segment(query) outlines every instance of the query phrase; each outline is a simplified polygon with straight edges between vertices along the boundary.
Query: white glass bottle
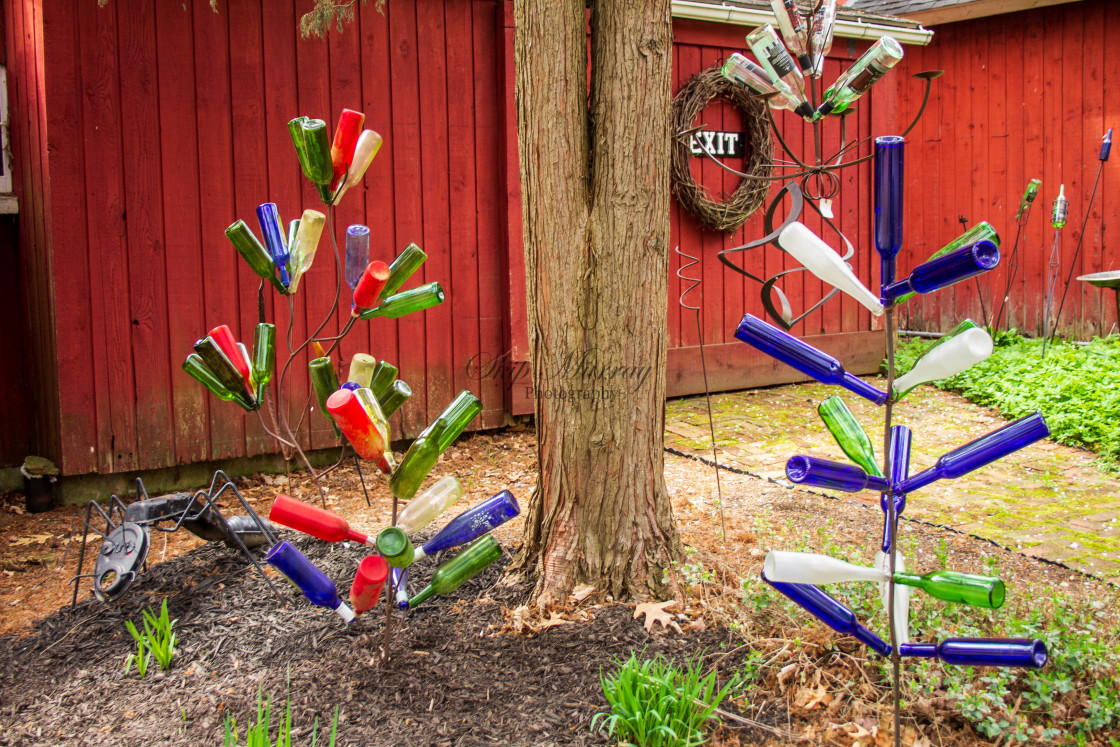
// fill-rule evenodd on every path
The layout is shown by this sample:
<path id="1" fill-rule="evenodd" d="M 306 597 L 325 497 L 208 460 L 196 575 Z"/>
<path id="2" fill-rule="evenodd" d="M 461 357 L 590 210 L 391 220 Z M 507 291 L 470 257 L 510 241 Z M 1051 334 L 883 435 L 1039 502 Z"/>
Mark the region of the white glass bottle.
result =
<path id="1" fill-rule="evenodd" d="M 775 85 L 780 81 L 784 82 L 789 89 L 789 97 L 795 104 L 795 112 L 808 119 L 812 119 L 815 114 L 806 97 L 804 78 L 772 26 L 767 23 L 753 32 L 745 38 L 752 51 Z"/>
<path id="2" fill-rule="evenodd" d="M 862 305 L 877 316 L 883 314 L 883 307 L 878 297 L 862 284 L 848 265 L 836 252 L 802 223 L 794 222 L 785 228 L 778 236 L 779 245 L 819 278 L 853 297 Z"/>
<path id="3" fill-rule="evenodd" d="M 818 115 L 839 114 L 870 89 L 870 87 L 903 58 L 903 48 L 893 37 L 883 36 L 873 45 L 826 91 L 824 103 L 818 109 Z"/>
<path id="4" fill-rule="evenodd" d="M 822 554 L 770 550 L 764 561 L 764 572 L 768 580 L 787 583 L 826 584 L 854 581 L 886 582 L 889 578 L 889 574 L 877 568 L 860 566 Z"/>
<path id="5" fill-rule="evenodd" d="M 425 491 L 411 500 L 399 515 L 396 526 L 409 535 L 421 529 L 427 525 L 462 497 L 463 491 L 457 479 L 452 476 L 445 476 Z"/>
<path id="6" fill-rule="evenodd" d="M 900 398 L 920 384 L 947 378 L 963 371 L 989 357 L 993 351 L 993 342 L 989 334 L 970 320 L 966 320 L 919 357 L 910 371 L 894 380 L 893 387 L 896 398 Z"/>

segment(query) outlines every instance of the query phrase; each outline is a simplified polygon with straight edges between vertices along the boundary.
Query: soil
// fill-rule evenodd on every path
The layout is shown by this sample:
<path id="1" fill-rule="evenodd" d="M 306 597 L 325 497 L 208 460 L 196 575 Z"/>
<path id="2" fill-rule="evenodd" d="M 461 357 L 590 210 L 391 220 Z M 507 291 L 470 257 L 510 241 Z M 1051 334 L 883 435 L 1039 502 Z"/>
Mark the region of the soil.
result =
<path id="1" fill-rule="evenodd" d="M 743 604 L 742 582 L 756 580 L 768 548 L 875 552 L 882 523 L 877 501 L 837 501 L 744 475 L 721 472 L 723 535 L 713 470 L 696 460 L 666 456 L 666 477 L 678 525 L 689 552 L 674 574 L 682 601 L 668 610 L 681 632 L 655 624 L 648 632 L 630 605 L 615 604 L 593 590 L 579 604 L 538 617 L 523 607 L 529 587 L 501 575 L 505 558 L 449 596 L 437 597 L 395 624 L 389 662 L 380 663 L 384 616 L 372 612 L 348 629 L 331 612 L 314 607 L 273 574 L 283 599 L 277 600 L 255 568 L 219 543 L 207 544 L 184 533 L 153 537 L 150 566 L 124 598 L 109 606 L 93 600 L 84 581 L 75 611 L 66 610 L 76 551 L 71 547 L 63 571 L 53 570 L 57 561 L 11 567 L 0 584 L 6 634 L 0 638 L 0 745 L 220 744 L 226 715 L 235 715 L 242 735 L 257 705 L 258 689 L 271 696 L 278 712 L 289 693 L 296 743 L 309 744 L 311 723 L 328 724 L 338 707 L 340 745 L 578 745 L 611 743 L 589 729 L 592 716 L 605 709 L 599 674 L 634 651 L 659 652 L 678 660 L 699 656 L 726 679 L 759 651 L 765 660 L 757 686 L 732 693 L 715 744 L 853 744 L 852 734 L 878 734 L 889 688 L 858 644 L 772 606 L 763 611 Z M 1061 587 L 1073 596 L 1103 595 L 1105 587 L 1093 579 L 945 529 L 904 521 L 900 539 L 913 570 L 931 570 L 943 557 L 954 570 L 981 572 L 994 561 L 1010 592 L 1002 614 L 1019 615 L 1030 602 L 1026 589 Z M 464 483 L 466 507 L 508 486 L 524 505 L 535 476 L 534 437 L 524 432 L 470 437 L 456 444 L 433 471 L 433 478 L 454 473 Z M 123 624 L 166 599 L 181 642 L 172 670 L 142 680 L 122 668 L 134 645 Z M 14 513 L 12 500 L 0 512 L 0 561 L 6 565 L 22 552 L 62 555 L 73 508 L 31 517 Z M 391 503 L 383 480 L 366 473 L 373 508 L 368 508 L 352 466 L 330 475 L 327 505 L 365 532 L 387 524 Z M 949 709 L 928 703 L 905 714 L 906 744 L 960 745 L 983 741 Z M 345 591 L 364 549 L 350 544 L 328 544 L 282 530 Z M 277 491 L 316 503 L 319 495 L 305 476 L 294 475 L 238 480 L 247 499 L 264 515 Z M 520 519 L 495 532 L 504 549 L 517 551 Z M 805 702 L 804 693 L 823 688 L 836 696 L 829 703 Z M 412 578 L 423 580 L 442 558 L 421 560 Z M 882 631 L 882 619 L 866 623 Z"/>

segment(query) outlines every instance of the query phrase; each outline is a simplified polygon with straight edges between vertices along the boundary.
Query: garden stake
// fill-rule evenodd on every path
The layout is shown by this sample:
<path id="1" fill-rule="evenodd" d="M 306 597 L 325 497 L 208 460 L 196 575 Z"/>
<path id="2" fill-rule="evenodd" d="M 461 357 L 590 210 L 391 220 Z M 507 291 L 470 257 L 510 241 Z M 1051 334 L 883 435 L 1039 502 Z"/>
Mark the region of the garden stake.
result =
<path id="1" fill-rule="evenodd" d="M 1050 313 L 1054 298 L 1060 267 L 1060 233 L 1067 220 L 1069 204 L 1064 194 L 1064 184 L 1062 184 L 1058 195 L 1053 204 L 1051 223 L 1055 230 L 1053 244 L 1049 260 L 1049 270 L 1044 301 L 1044 321 L 1042 355 L 1044 360 L 1047 350 L 1047 346 L 1050 336 Z"/>
<path id="2" fill-rule="evenodd" d="M 679 300 L 680 307 L 693 311 L 697 329 L 701 362 L 704 384 L 704 390 L 709 422 L 711 444 L 717 489 L 717 496 L 722 538 L 727 537 L 724 515 L 722 494 L 719 471 L 718 459 L 706 364 L 704 353 L 703 334 L 701 327 L 699 306 L 691 306 L 685 302 L 686 295 L 700 285 L 700 279 L 689 277 L 683 274 L 684 270 L 699 263 L 699 258 L 683 253 L 678 245 L 674 250 L 683 259 L 689 259 L 689 264 L 681 264 L 676 273 L 678 278 L 691 284 L 680 293 Z"/>
<path id="3" fill-rule="evenodd" d="M 1100 152 L 1098 158 L 1099 162 L 1098 169 L 1088 205 L 1072 260 L 1070 269 L 1066 279 L 1061 299 L 1055 319 L 1051 340 L 1053 345 L 1053 337 L 1056 336 L 1066 297 L 1077 266 L 1077 261 L 1096 194 L 1104 164 L 1109 158 L 1111 146 L 1112 129 L 1110 127 L 1103 138 Z"/>
<path id="4" fill-rule="evenodd" d="M 998 332 L 1010 295 L 1011 288 L 1018 270 L 1018 258 L 1017 253 L 1022 230 L 1028 221 L 1031 208 L 1036 197 L 1041 183 L 1039 179 L 1035 178 L 1030 181 L 1021 199 L 1018 211 L 1015 219 L 1017 227 L 1015 240 L 1007 262 L 1007 279 L 1001 305 L 993 326 L 993 332 Z"/>

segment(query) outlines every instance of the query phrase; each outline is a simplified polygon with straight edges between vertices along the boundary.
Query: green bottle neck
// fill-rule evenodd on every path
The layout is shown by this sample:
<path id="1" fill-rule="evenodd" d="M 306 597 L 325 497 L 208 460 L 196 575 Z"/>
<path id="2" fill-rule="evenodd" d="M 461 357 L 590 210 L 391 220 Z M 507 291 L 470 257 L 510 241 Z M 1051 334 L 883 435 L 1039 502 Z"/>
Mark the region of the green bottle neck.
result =
<path id="1" fill-rule="evenodd" d="M 432 584 L 429 584 L 420 592 L 409 600 L 409 608 L 411 609 L 415 608 L 436 594 L 436 590 Z"/>

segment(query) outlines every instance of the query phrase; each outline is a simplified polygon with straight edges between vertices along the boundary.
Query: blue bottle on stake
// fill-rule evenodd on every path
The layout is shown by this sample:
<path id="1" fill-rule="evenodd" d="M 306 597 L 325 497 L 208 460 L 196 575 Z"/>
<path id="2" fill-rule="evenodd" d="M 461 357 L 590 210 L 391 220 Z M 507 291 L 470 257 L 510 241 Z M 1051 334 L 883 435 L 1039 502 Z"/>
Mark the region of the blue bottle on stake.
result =
<path id="1" fill-rule="evenodd" d="M 926 294 L 973 277 L 996 267 L 1001 259 L 997 245 L 991 241 L 983 240 L 971 245 L 964 246 L 928 261 L 915 268 L 908 277 L 882 287 L 881 293 L 884 304 L 892 302 L 899 297 L 912 292 Z"/>
<path id="2" fill-rule="evenodd" d="M 881 284 L 885 286 L 895 281 L 895 259 L 902 245 L 903 217 L 904 137 L 891 135 L 875 138 L 874 168 L 875 172 L 874 190 L 874 235 L 875 247 L 881 258 Z"/>
<path id="3" fill-rule="evenodd" d="M 945 639 L 939 643 L 908 643 L 900 645 L 899 652 L 902 657 L 935 658 L 947 664 L 963 666 L 992 666 L 1001 667 L 1042 668 L 1048 659 L 1048 651 L 1044 641 L 1031 639 L 962 639 Z"/>
<path id="4" fill-rule="evenodd" d="M 855 613 L 844 605 L 814 585 L 770 581 L 763 571 L 762 579 L 784 595 L 839 633 L 851 635 L 883 656 L 889 656 L 892 647 L 873 632 L 858 622 Z"/>
<path id="5" fill-rule="evenodd" d="M 354 620 L 354 612 L 339 597 L 335 584 L 316 566 L 304 555 L 288 541 L 283 541 L 276 544 L 267 554 L 266 561 L 275 567 L 295 584 L 313 604 L 330 609 L 337 614 L 348 624 Z"/>
<path id="6" fill-rule="evenodd" d="M 258 220 L 264 237 L 264 243 L 278 271 L 282 285 L 286 288 L 290 282 L 290 277 L 288 271 L 289 250 L 284 240 L 282 227 L 278 209 L 275 203 L 263 203 L 257 207 Z"/>
<path id="7" fill-rule="evenodd" d="M 519 515 L 520 509 L 518 502 L 508 490 L 503 490 L 485 501 L 463 512 L 450 522 L 437 534 L 415 550 L 414 560 L 468 543 L 486 534 L 498 526 Z"/>

